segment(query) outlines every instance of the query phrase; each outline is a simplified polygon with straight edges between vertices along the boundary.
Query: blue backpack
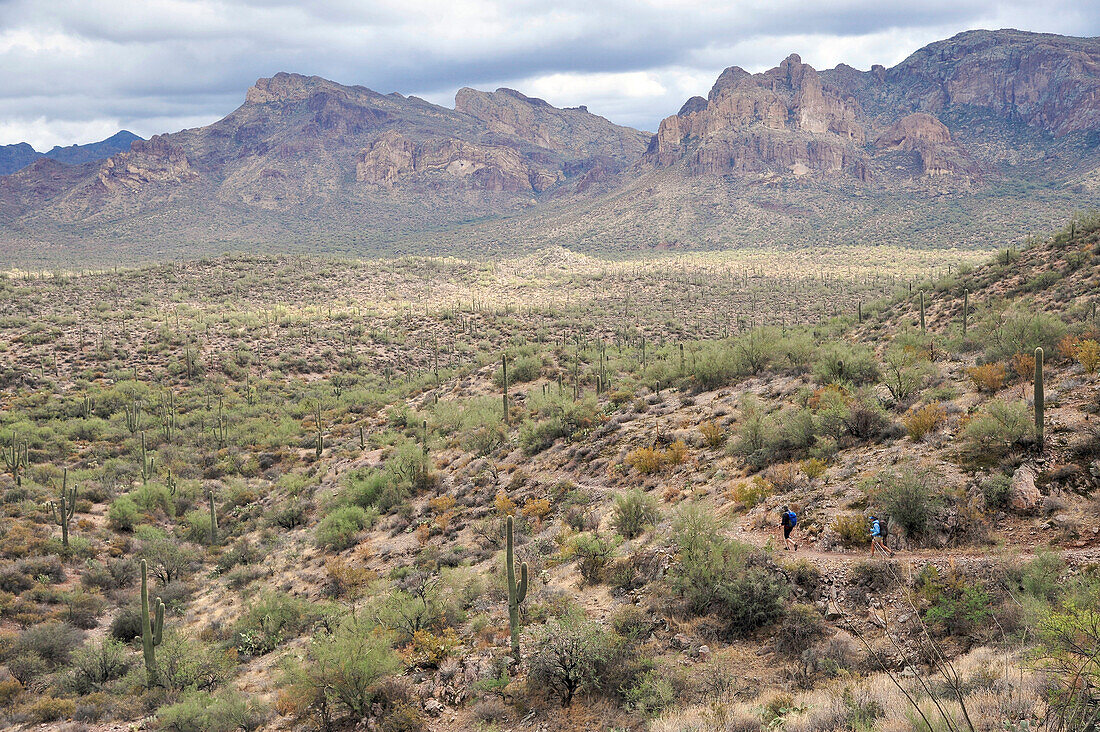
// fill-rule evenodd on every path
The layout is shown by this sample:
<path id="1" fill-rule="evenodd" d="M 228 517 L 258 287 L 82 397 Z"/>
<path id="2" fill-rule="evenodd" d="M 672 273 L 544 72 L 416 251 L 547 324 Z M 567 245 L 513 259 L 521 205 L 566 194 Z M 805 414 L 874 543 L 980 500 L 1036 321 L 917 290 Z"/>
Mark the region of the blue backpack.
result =
<path id="1" fill-rule="evenodd" d="M 797 524 L 797 514 L 792 510 L 787 512 L 787 517 L 789 524 L 793 529 Z"/>

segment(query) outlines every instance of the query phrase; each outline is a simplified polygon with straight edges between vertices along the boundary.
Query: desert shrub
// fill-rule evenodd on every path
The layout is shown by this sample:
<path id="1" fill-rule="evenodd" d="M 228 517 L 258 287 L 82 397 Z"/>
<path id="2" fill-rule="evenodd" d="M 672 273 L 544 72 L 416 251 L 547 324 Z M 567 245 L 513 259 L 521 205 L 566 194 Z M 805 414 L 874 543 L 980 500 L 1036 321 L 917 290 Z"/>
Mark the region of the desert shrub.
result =
<path id="1" fill-rule="evenodd" d="M 981 488 L 986 508 L 990 510 L 998 510 L 1007 506 L 1011 496 L 1011 488 L 1012 480 L 1009 475 L 1002 473 L 995 473 L 985 478 L 981 483 Z"/>
<path id="2" fill-rule="evenodd" d="M 132 531 L 138 521 L 140 514 L 136 503 L 128 496 L 121 496 L 112 502 L 108 510 L 108 524 L 114 529 L 120 531 Z"/>
<path id="3" fill-rule="evenodd" d="M 1095 374 L 1100 368 L 1100 344 L 1095 340 L 1090 339 L 1080 342 L 1077 346 L 1074 356 L 1087 374 Z"/>
<path id="4" fill-rule="evenodd" d="M 655 524 L 659 517 L 659 513 L 656 500 L 651 496 L 638 490 L 632 490 L 615 497 L 612 522 L 616 530 L 627 539 L 632 539 L 639 535 L 648 526 Z"/>
<path id="5" fill-rule="evenodd" d="M 979 392 L 994 393 L 1003 386 L 1006 376 L 1005 365 L 1001 362 L 991 362 L 966 369 L 966 372 Z"/>
<path id="6" fill-rule="evenodd" d="M 625 690 L 626 707 L 645 717 L 651 718 L 659 714 L 674 703 L 676 697 L 675 690 L 667 675 L 656 670 L 652 670 L 644 672 L 636 683 Z"/>
<path id="7" fill-rule="evenodd" d="M 191 639 L 176 631 L 165 630 L 162 641 L 156 651 L 156 671 L 157 683 L 170 692 L 181 692 L 190 690 L 209 691 L 218 687 L 230 677 L 235 665 L 235 654 L 209 647 L 200 641 Z"/>
<path id="8" fill-rule="evenodd" d="M 131 586 L 137 577 L 139 566 L 136 561 L 128 557 L 115 558 L 102 563 L 94 561 L 88 563 L 88 566 L 81 578 L 81 584 L 88 588 L 97 588 L 105 592 Z"/>
<path id="9" fill-rule="evenodd" d="M 946 412 L 942 405 L 938 403 L 932 403 L 909 411 L 903 419 L 903 423 L 911 439 L 915 442 L 920 441 L 925 435 L 935 431 L 945 422 L 947 417 Z"/>
<path id="10" fill-rule="evenodd" d="M 803 604 L 795 604 L 786 610 L 775 635 L 776 650 L 781 654 L 791 657 L 798 657 L 816 641 L 825 634 L 825 624 L 820 613 L 810 606 Z"/>
<path id="11" fill-rule="evenodd" d="M 316 530 L 316 540 L 318 545 L 338 551 L 345 549 L 353 545 L 358 532 L 370 526 L 377 516 L 377 512 L 369 512 L 356 505 L 348 505 L 335 508 L 321 521 Z"/>
<path id="12" fill-rule="evenodd" d="M 1033 426 L 1032 413 L 1022 401 L 992 400 L 981 411 L 966 423 L 959 436 L 963 454 L 972 459 L 996 460 L 1019 443 L 1032 434 Z"/>
<path id="13" fill-rule="evenodd" d="M 808 485 L 808 478 L 799 463 L 792 462 L 771 465 L 764 472 L 764 478 L 778 493 L 789 493 L 806 489 Z"/>
<path id="14" fill-rule="evenodd" d="M 1051 602 L 1057 598 L 1061 591 L 1062 575 L 1066 568 L 1065 561 L 1059 553 L 1046 551 L 1041 551 L 1025 563 L 1021 571 L 1020 584 L 1022 589 L 1028 594 L 1034 597 Z"/>
<path id="15" fill-rule="evenodd" d="M 930 370 L 924 349 L 919 349 L 914 345 L 893 345 L 884 353 L 883 368 L 883 382 L 895 401 L 901 403 L 905 402 L 919 392 Z"/>
<path id="16" fill-rule="evenodd" d="M 290 501 L 273 511 L 268 517 L 268 522 L 271 526 L 287 530 L 295 528 L 305 524 L 307 507 L 303 501 Z"/>
<path id="17" fill-rule="evenodd" d="M 823 476 L 827 469 L 827 464 L 825 460 L 814 457 L 802 461 L 800 465 L 802 472 L 811 480 L 815 480 Z"/>
<path id="18" fill-rule="evenodd" d="M 552 618 L 532 632 L 528 662 L 529 673 L 528 680 L 536 688 L 542 688 L 558 696 L 563 706 L 569 706 L 577 694 L 597 690 L 609 680 L 604 674 L 608 663 L 615 655 L 616 638 L 599 624 L 584 618 L 582 613 L 572 612 L 558 618 Z"/>
<path id="19" fill-rule="evenodd" d="M 62 599 L 65 607 L 64 619 L 73 626 L 86 630 L 98 626 L 98 619 L 106 609 L 106 602 L 100 595 L 86 591 L 81 588 L 64 594 Z"/>
<path id="20" fill-rule="evenodd" d="M 822 573 L 818 568 L 806 559 L 800 559 L 784 564 L 783 569 L 787 576 L 794 586 L 811 595 L 817 593 L 821 586 Z"/>
<path id="21" fill-rule="evenodd" d="M 1043 311 L 1026 302 L 1018 302 L 1002 310 L 993 309 L 978 325 L 979 334 L 986 345 L 987 356 L 994 360 L 1004 360 L 1018 353 L 1031 354 L 1036 347 L 1043 347 L 1045 352 L 1053 353 L 1057 343 L 1066 333 L 1066 324 L 1055 315 Z"/>
<path id="22" fill-rule="evenodd" d="M 833 342 L 826 344 L 819 349 L 813 368 L 813 373 L 821 383 L 845 383 L 857 386 L 874 382 L 879 379 L 880 371 L 872 349 L 861 344 L 852 344 Z"/>
<path id="23" fill-rule="evenodd" d="M 376 632 L 376 628 L 364 618 L 352 615 L 345 620 L 331 632 L 322 632 L 315 635 L 303 658 L 292 664 L 288 670 L 286 680 L 291 695 L 300 701 L 301 707 L 314 713 L 322 724 L 331 724 L 332 718 L 346 717 L 358 720 L 369 716 L 373 704 L 378 696 L 377 684 L 400 669 L 402 664 L 386 635 Z"/>
<path id="24" fill-rule="evenodd" d="M 417 632 L 428 629 L 439 629 L 443 624 L 447 608 L 445 607 L 440 585 L 435 577 L 423 572 L 413 572 L 404 578 L 386 594 L 379 599 L 375 607 L 375 618 L 382 627 L 395 633 L 399 642 L 410 642 Z"/>
<path id="25" fill-rule="evenodd" d="M 925 618 L 930 624 L 941 632 L 948 635 L 973 637 L 986 629 L 992 616 L 992 596 L 981 581 L 967 577 L 955 567 L 941 573 L 934 565 L 928 564 L 917 575 L 915 582 L 916 589 L 926 603 Z"/>
<path id="26" fill-rule="evenodd" d="M 939 486 L 942 476 L 933 469 L 906 465 L 896 468 L 882 471 L 878 476 L 861 485 L 871 501 L 880 508 L 882 513 L 889 518 L 891 528 L 900 527 L 911 537 L 919 537 L 925 534 L 934 513 L 943 502 L 943 495 Z"/>
<path id="27" fill-rule="evenodd" d="M 156 714 L 156 728 L 175 732 L 250 732 L 261 727 L 268 716 L 266 710 L 254 700 L 246 698 L 237 691 L 226 689 L 213 694 L 194 692 L 187 694 L 178 702 L 162 708 Z"/>
<path id="28" fill-rule="evenodd" d="M 1096 662 L 1100 655 L 1100 605 L 1096 598 L 1100 596 L 1095 585 L 1091 585 L 1081 599 L 1041 612 L 1036 625 L 1040 642 L 1036 656 L 1052 682 L 1048 695 L 1051 711 L 1062 723 L 1061 730 L 1087 729 L 1095 723 L 1097 709 L 1100 704 L 1100 669 Z"/>
<path id="29" fill-rule="evenodd" d="M 76 710 L 76 701 L 69 699 L 43 696 L 28 704 L 22 709 L 32 722 L 42 724 L 72 717 Z"/>
<path id="30" fill-rule="evenodd" d="M 759 504 L 773 492 L 774 488 L 766 479 L 758 475 L 747 481 L 743 481 L 735 485 L 732 490 L 732 495 L 735 500 L 747 507 L 753 507 Z"/>
<path id="31" fill-rule="evenodd" d="M 726 433 L 714 420 L 702 422 L 698 427 L 700 433 L 706 446 L 710 448 L 717 448 L 726 442 Z"/>
<path id="32" fill-rule="evenodd" d="M 126 645 L 112 638 L 104 638 L 97 644 L 86 645 L 73 653 L 69 666 L 70 677 L 68 683 L 69 687 L 78 694 L 84 695 L 100 690 L 110 682 L 122 678 L 133 665 L 133 660 Z"/>
<path id="33" fill-rule="evenodd" d="M 128 642 L 141 636 L 142 630 L 141 624 L 142 622 L 140 612 L 134 609 L 122 609 L 115 617 L 112 621 L 109 629 L 109 633 L 111 637 L 120 641 Z"/>
<path id="34" fill-rule="evenodd" d="M 240 653 L 255 656 L 262 655 L 272 651 L 286 640 L 296 637 L 304 631 L 312 617 L 310 604 L 306 600 L 277 592 L 269 592 L 251 604 L 234 626 L 234 643 Z"/>
<path id="35" fill-rule="evenodd" d="M 592 584 L 602 581 L 606 569 L 615 553 L 615 544 L 597 532 L 579 534 L 573 538 L 571 546 L 574 556 L 579 559 L 578 568 L 585 582 Z"/>
<path id="36" fill-rule="evenodd" d="M 19 633 L 12 647 L 11 656 L 32 654 L 43 660 L 50 669 L 67 664 L 72 653 L 83 644 L 84 632 L 65 623 L 55 622 L 46 622 L 25 629 Z"/>
<path id="37" fill-rule="evenodd" d="M 535 356 L 520 356 L 516 358 L 509 358 L 508 365 L 508 371 L 509 383 L 513 385 L 531 381 L 539 377 L 542 366 L 542 360 Z M 492 377 L 494 385 L 499 388 L 503 388 L 503 370 L 498 368 Z"/>
<path id="38" fill-rule="evenodd" d="M 571 433 L 566 425 L 558 418 L 552 418 L 532 423 L 524 423 L 519 429 L 519 445 L 527 455 L 535 455 L 551 447 L 557 439 L 569 436 Z"/>
<path id="39" fill-rule="evenodd" d="M 711 613 L 720 618 L 727 636 L 740 636 L 778 619 L 782 613 L 782 601 L 788 589 L 777 573 L 766 570 L 762 558 L 749 547 L 721 535 L 719 523 L 701 506 L 687 506 L 678 513 L 673 525 L 673 539 L 678 549 L 679 560 L 669 569 L 668 578 L 670 589 L 683 599 L 688 610 L 699 615 Z"/>
<path id="40" fill-rule="evenodd" d="M 341 497 L 342 502 L 359 507 L 367 511 L 376 510 L 380 513 L 388 513 L 406 502 L 411 494 L 409 483 L 388 470 L 367 469 L 349 472 L 345 478 L 345 487 Z"/>
<path id="41" fill-rule="evenodd" d="M 832 524 L 832 528 L 843 545 L 849 547 L 867 546 L 871 541 L 869 525 L 865 517 L 860 514 L 842 514 L 836 516 Z"/>
<path id="42" fill-rule="evenodd" d="M 663 466 L 663 455 L 661 451 L 657 449 L 648 447 L 641 447 L 630 451 L 625 458 L 626 464 L 640 473 L 646 475 L 659 471 Z"/>

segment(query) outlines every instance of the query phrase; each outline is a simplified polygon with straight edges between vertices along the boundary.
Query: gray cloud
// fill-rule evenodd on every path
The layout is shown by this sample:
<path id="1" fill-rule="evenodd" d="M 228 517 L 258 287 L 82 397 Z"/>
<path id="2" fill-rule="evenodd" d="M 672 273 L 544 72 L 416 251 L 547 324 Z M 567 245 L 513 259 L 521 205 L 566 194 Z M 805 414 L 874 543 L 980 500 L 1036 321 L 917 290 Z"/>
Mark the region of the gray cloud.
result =
<path id="1" fill-rule="evenodd" d="M 931 0 L 896 3 L 878 0 L 695 2 L 688 0 L 560 0 L 393 0 L 309 2 L 253 0 L 0 0 L 0 144 L 26 139 L 39 147 L 85 141 L 112 125 L 148 135 L 219 118 L 237 106 L 253 80 L 285 69 L 448 103 L 458 86 L 514 86 L 560 105 L 584 104 L 618 122 L 651 129 L 691 94 L 705 93 L 721 68 L 736 64 L 753 70 L 773 65 L 793 50 L 818 67 L 843 61 L 864 68 L 875 62 L 891 65 L 925 43 L 974 27 L 1011 27 L 1079 35 L 1100 34 L 1100 4 L 1053 0 L 1039 7 L 1032 1 Z"/>

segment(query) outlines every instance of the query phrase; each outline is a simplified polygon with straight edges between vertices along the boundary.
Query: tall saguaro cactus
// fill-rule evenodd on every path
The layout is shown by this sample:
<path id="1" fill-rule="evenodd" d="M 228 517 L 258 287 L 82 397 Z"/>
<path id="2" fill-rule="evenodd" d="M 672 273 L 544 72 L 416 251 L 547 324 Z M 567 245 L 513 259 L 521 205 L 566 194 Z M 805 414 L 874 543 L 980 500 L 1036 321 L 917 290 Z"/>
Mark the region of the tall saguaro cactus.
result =
<path id="1" fill-rule="evenodd" d="M 144 485 L 148 482 L 149 478 L 153 476 L 155 458 L 148 455 L 145 432 L 141 431 L 141 473 Z"/>
<path id="2" fill-rule="evenodd" d="M 143 558 L 140 563 L 141 569 L 141 613 L 143 657 L 149 684 L 154 685 L 156 678 L 156 666 L 155 647 L 162 643 L 165 605 L 159 597 L 155 600 L 154 618 L 150 619 L 150 606 L 147 575 L 147 561 Z"/>
<path id="3" fill-rule="evenodd" d="M 62 544 L 66 551 L 69 547 L 69 524 L 75 512 L 76 495 L 77 491 L 76 485 L 70 491 L 67 486 L 67 468 L 63 474 L 63 484 L 58 502 L 49 501 L 48 510 L 52 515 L 53 521 L 61 527 L 62 533 Z"/>
<path id="4" fill-rule="evenodd" d="M 508 516 L 506 520 L 506 565 L 508 589 L 509 617 L 512 655 L 516 663 L 520 663 L 519 630 L 519 607 L 526 597 L 528 585 L 528 567 L 526 562 L 522 563 L 520 569 L 520 579 L 517 585 L 514 558 L 514 521 L 512 516 Z"/>
<path id="5" fill-rule="evenodd" d="M 1044 447 L 1044 427 L 1045 397 L 1043 381 L 1043 375 L 1044 353 L 1042 347 L 1036 347 L 1035 353 L 1034 396 L 1035 424 L 1037 443 L 1041 451 Z"/>
<path id="6" fill-rule="evenodd" d="M 315 453 L 317 458 L 321 458 L 323 454 L 324 446 L 323 426 L 322 419 L 322 413 L 320 401 L 318 401 L 315 410 L 316 431 L 317 430 L 315 445 Z"/>
<path id="7" fill-rule="evenodd" d="M 926 332 L 925 305 L 925 301 L 924 294 L 923 290 L 919 292 L 920 298 L 920 325 L 922 333 Z"/>

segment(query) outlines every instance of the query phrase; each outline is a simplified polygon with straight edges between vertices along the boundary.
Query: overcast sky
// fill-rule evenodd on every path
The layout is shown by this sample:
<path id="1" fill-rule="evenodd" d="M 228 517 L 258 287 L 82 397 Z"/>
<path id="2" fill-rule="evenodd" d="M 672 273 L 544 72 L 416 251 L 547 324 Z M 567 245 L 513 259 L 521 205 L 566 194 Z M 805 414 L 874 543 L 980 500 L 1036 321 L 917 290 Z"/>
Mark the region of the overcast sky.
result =
<path id="1" fill-rule="evenodd" d="M 507 85 L 560 106 L 587 104 L 590 110 L 623 124 L 651 130 L 692 95 L 705 95 L 721 70 L 733 64 L 756 72 L 773 66 L 793 51 L 819 69 L 843 62 L 865 69 L 874 63 L 893 65 L 921 46 L 967 29 L 1008 27 L 1081 36 L 1100 36 L 1100 3 L 1095 0 L 1023 0 L 1000 2 L 973 0 L 820 0 L 816 2 L 785 0 L 346 0 L 292 2 L 277 0 L 0 0 L 0 144 L 28 141 L 38 149 L 102 139 L 123 128 L 144 136 L 210 123 L 236 108 L 255 79 L 282 71 L 312 74 L 385 92 L 398 91 L 452 107 L 454 91 L 465 85 L 487 90 Z"/>

